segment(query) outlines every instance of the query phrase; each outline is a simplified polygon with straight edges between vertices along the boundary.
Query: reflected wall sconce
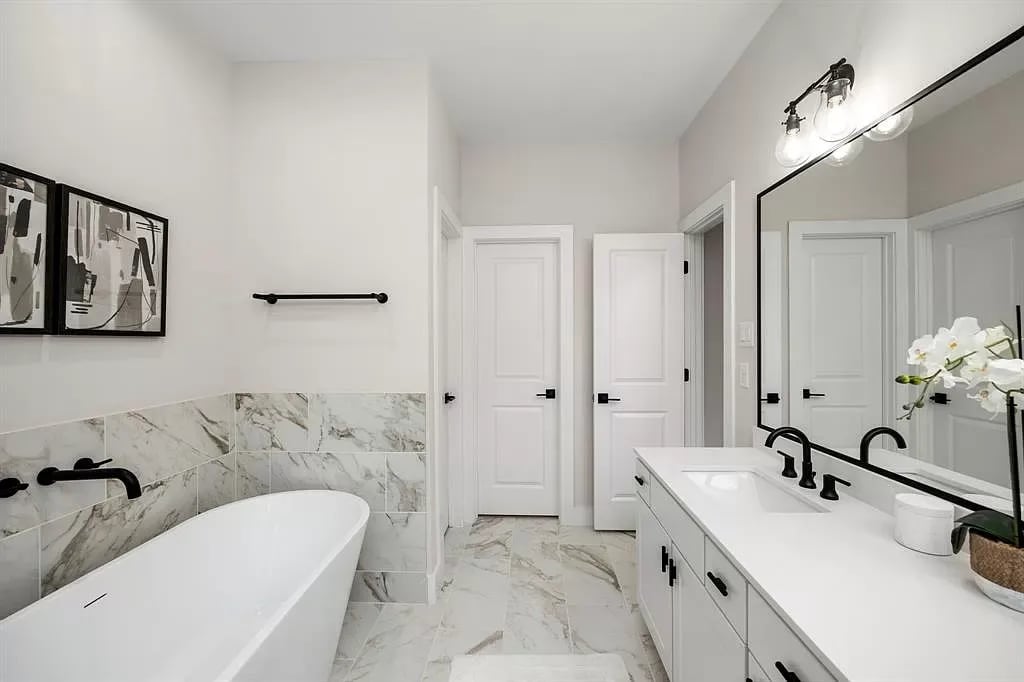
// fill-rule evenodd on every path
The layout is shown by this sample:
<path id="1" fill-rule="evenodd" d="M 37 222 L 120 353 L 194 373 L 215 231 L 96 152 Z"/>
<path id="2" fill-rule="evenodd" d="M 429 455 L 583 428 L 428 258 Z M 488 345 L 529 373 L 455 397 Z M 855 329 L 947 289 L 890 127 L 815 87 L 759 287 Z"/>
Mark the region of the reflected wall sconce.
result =
<path id="1" fill-rule="evenodd" d="M 775 146 L 776 160 L 785 167 L 794 167 L 803 164 L 810 156 L 813 145 L 809 134 L 803 130 L 801 122 L 806 120 L 798 115 L 797 106 L 815 91 L 819 91 L 819 104 L 813 118 L 814 129 L 817 136 L 828 142 L 837 142 L 847 137 L 857 129 L 858 122 L 854 109 L 853 87 L 855 76 L 854 67 L 844 57 L 830 66 L 824 74 L 808 86 L 800 96 L 790 102 L 784 110 L 787 118 L 782 124 L 786 127 Z M 852 155 L 846 153 L 841 156 L 844 164 L 852 160 Z"/>

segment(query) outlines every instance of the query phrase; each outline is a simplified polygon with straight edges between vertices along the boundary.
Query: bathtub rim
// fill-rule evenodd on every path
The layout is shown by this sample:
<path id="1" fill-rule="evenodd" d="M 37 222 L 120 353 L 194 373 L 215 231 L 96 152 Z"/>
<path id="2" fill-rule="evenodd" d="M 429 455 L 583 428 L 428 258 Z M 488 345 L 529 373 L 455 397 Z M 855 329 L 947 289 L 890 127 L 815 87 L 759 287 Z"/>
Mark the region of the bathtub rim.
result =
<path id="1" fill-rule="evenodd" d="M 327 568 L 360 533 L 365 533 L 371 511 L 365 500 L 351 493 L 327 490 L 299 490 L 264 494 L 228 503 L 194 516 L 91 571 L 10 615 L 0 621 L 0 632 L 28 617 L 45 605 L 60 592 L 77 585 L 85 584 L 103 569 L 118 565 L 153 542 L 179 534 L 194 522 L 237 506 L 254 506 L 271 497 L 276 498 L 333 497 L 342 495 L 358 501 L 359 515 L 341 539 L 328 546 L 321 558 L 287 595 L 272 612 L 267 613 L 262 624 L 249 638 L 244 646 L 235 652 L 217 675 L 216 680 L 236 673 L 274 630 L 284 617 L 319 578 Z"/>

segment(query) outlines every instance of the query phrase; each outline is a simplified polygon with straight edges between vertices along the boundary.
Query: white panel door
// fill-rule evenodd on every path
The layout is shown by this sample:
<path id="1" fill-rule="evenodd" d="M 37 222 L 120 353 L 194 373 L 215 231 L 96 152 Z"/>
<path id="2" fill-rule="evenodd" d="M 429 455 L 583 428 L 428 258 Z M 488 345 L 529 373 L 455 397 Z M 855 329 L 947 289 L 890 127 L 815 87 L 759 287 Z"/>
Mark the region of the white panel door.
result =
<path id="1" fill-rule="evenodd" d="M 554 243 L 488 243 L 476 245 L 476 288 L 478 340 L 477 432 L 478 436 L 479 514 L 558 515 L 558 442 L 559 313 L 558 248 Z M 550 388 L 556 393 L 554 399 L 545 397 Z"/>
<path id="2" fill-rule="evenodd" d="M 636 520 L 633 478 L 636 447 L 683 445 L 683 237 L 679 234 L 618 234 L 594 236 L 594 527 L 603 530 L 635 530 Z"/>
<path id="3" fill-rule="evenodd" d="M 1024 301 L 1024 209 L 1016 209 L 933 232 L 933 319 L 935 327 L 948 326 L 958 316 L 974 316 L 984 326 L 994 326 L 1002 322 L 1014 325 L 1015 305 Z M 1005 419 L 1002 415 L 994 419 L 961 391 L 950 392 L 949 404 L 926 403 L 933 416 L 934 431 L 933 444 L 936 464 L 1004 486 L 1008 477 Z"/>
<path id="4" fill-rule="evenodd" d="M 790 424 L 804 430 L 812 440 L 835 448 L 856 446 L 864 431 L 884 423 L 885 390 L 891 380 L 886 374 L 884 355 L 887 307 L 884 298 L 884 239 L 876 236 L 810 234 L 790 225 L 789 346 L 789 390 Z"/>

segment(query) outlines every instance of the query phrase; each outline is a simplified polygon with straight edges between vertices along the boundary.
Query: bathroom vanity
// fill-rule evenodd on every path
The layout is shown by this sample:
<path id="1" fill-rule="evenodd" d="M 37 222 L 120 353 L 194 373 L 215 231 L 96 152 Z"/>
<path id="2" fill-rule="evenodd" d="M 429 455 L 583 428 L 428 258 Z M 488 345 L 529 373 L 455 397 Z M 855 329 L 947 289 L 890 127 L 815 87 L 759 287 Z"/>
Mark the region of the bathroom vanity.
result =
<path id="1" fill-rule="evenodd" d="M 857 499 L 850 489 L 842 488 L 836 501 L 821 499 L 820 490 L 801 489 L 795 480 L 780 477 L 783 459 L 773 452 L 752 448 L 638 448 L 636 464 L 638 604 L 672 682 L 881 682 L 1007 682 L 1024 680 L 1024 616 L 988 600 L 972 583 L 965 556 L 933 557 L 903 548 L 892 539 L 892 517 Z"/>

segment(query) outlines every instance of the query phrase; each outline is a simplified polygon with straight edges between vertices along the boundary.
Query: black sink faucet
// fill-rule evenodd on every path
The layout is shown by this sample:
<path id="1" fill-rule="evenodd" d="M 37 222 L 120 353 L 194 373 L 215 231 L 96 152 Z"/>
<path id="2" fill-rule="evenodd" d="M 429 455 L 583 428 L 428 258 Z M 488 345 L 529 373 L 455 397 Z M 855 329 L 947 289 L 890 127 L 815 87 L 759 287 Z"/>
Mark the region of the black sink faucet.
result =
<path id="1" fill-rule="evenodd" d="M 780 436 L 787 435 L 800 442 L 802 446 L 802 464 L 801 477 L 799 482 L 799 486 L 804 488 L 813 489 L 817 487 L 815 480 L 815 475 L 811 458 L 811 444 L 807 436 L 798 428 L 791 426 L 784 426 L 775 429 L 770 433 L 765 442 L 765 447 L 772 447 L 774 443 Z"/>
<path id="2" fill-rule="evenodd" d="M 40 485 L 48 486 L 57 482 L 70 481 L 116 479 L 122 482 L 126 490 L 129 499 L 141 497 L 141 489 L 137 476 L 127 469 L 114 467 L 104 469 L 99 467 L 112 461 L 111 459 L 95 462 L 90 458 L 81 458 L 75 462 L 73 469 L 69 470 L 61 470 L 55 467 L 47 467 L 40 471 L 37 477 L 37 481 Z"/>
<path id="3" fill-rule="evenodd" d="M 882 435 L 890 435 L 900 449 L 905 449 L 907 446 L 905 439 L 899 432 L 887 426 L 880 426 L 867 431 L 861 439 L 859 449 L 861 462 L 865 463 L 869 463 L 869 447 L 872 440 L 876 437 Z"/>

